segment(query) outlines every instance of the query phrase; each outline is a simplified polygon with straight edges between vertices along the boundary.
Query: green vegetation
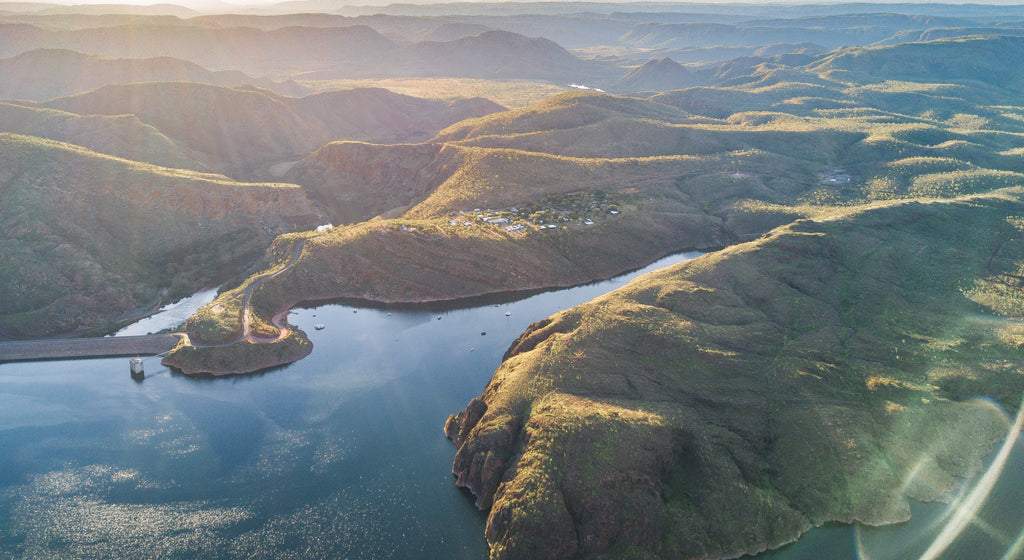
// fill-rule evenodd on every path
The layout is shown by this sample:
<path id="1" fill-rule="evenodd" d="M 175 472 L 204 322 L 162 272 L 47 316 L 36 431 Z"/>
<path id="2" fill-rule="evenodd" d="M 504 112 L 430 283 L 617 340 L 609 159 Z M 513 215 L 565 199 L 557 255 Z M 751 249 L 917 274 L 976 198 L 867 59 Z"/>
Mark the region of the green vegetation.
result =
<path id="1" fill-rule="evenodd" d="M 27 336 L 109 326 L 168 297 L 225 280 L 241 264 L 257 261 L 187 322 L 188 337 L 165 361 L 187 373 L 230 374 L 257 370 L 300 359 L 311 351 L 307 338 L 273 319 L 298 302 L 350 297 L 382 302 L 421 302 L 507 291 L 572 285 L 614 275 L 683 249 L 722 249 L 695 261 L 647 276 L 613 293 L 535 324 L 517 340 L 482 396 L 448 421 L 445 432 L 460 446 L 453 470 L 489 513 L 487 536 L 494 558 L 735 556 L 778 546 L 827 521 L 889 523 L 909 516 L 908 499 L 947 500 L 1007 427 L 996 407 L 967 399 L 983 394 L 1017 407 L 1024 384 L 1019 354 L 1024 345 L 1024 119 L 1019 36 L 985 36 L 819 52 L 815 45 L 684 73 L 702 87 L 627 97 L 546 85 L 454 79 L 362 81 L 446 99 L 465 87 L 512 108 L 505 112 L 486 100 L 425 101 L 376 90 L 333 92 L 335 69 L 304 75 L 303 83 L 323 92 L 296 100 L 260 90 L 179 82 L 114 85 L 35 106 L 0 104 L 7 129 L 33 136 L 0 135 L 0 336 Z M 608 78 L 611 61 L 579 61 L 549 42 L 495 30 L 464 40 L 399 47 L 367 27 L 336 34 L 352 49 L 363 41 L 449 63 L 432 48 L 508 65 L 495 72 L 578 72 Z M 791 28 L 768 20 L 757 27 L 683 23 L 610 26 L 636 48 L 689 44 L 708 33 L 792 39 Z M 294 184 L 238 183 L 228 177 L 151 165 L 179 161 L 185 167 L 282 178 Z M 894 33 L 886 15 L 853 17 L 873 43 Z M 301 61 L 276 61 L 274 68 L 316 70 L 324 53 L 305 52 Z M 854 32 L 824 27 L 801 32 L 831 42 Z M 75 142 L 146 163 L 107 156 L 60 141 Z M 533 68 L 524 51 L 555 56 Z M 319 233 L 307 229 L 329 221 L 341 225 Z M 277 42 L 278 28 L 257 35 Z"/>
<path id="2" fill-rule="evenodd" d="M 809 528 L 830 521 L 888 523 L 908 517 L 907 499 L 951 499 L 961 477 L 978 472 L 982 455 L 1007 431 L 1006 417 L 985 403 L 961 401 L 982 391 L 1016 408 L 1024 391 L 1024 372 L 1019 363 L 1021 319 L 1000 320 L 984 312 L 1019 310 L 1019 285 L 1005 282 L 1024 268 L 1019 236 L 1024 189 L 1015 188 L 975 197 L 930 203 L 900 202 L 843 212 L 827 219 L 797 221 L 765 236 L 640 278 L 620 290 L 537 323 L 517 340 L 481 398 L 445 428 L 460 448 L 453 467 L 460 481 L 491 507 L 487 531 L 493 558 L 558 557 L 610 549 L 669 557 L 733 556 L 782 545 Z"/>
<path id="3" fill-rule="evenodd" d="M 234 374 L 239 371 L 254 372 L 294 362 L 308 356 L 312 350 L 312 344 L 298 331 L 293 331 L 289 336 L 273 342 L 257 343 L 242 340 L 230 345 L 198 347 L 182 341 L 160 363 L 174 368 L 188 375 L 205 374 L 219 375 Z"/>
<path id="4" fill-rule="evenodd" d="M 0 241 L 0 336 L 27 337 L 79 331 L 91 332 L 115 327 L 121 317 L 130 317 L 236 275 L 238 267 L 260 255 L 275 234 L 304 223 L 310 225 L 318 222 L 317 212 L 296 185 L 234 182 L 224 176 L 155 166 L 99 154 L 81 147 L 27 136 L 0 134 L 0 217 L 5 225 Z"/>
<path id="5" fill-rule="evenodd" d="M 825 218 L 880 201 L 947 199 L 1010 187 L 1024 182 L 1024 161 L 1017 152 L 1024 111 L 999 84 L 918 82 L 886 76 L 860 84 L 834 69 L 845 64 L 842 51 L 811 66 L 797 68 L 766 64 L 753 67 L 727 87 L 692 88 L 639 99 L 583 91 L 567 92 L 529 106 L 463 121 L 442 131 L 428 144 L 384 145 L 347 142 L 330 144 L 297 165 L 288 178 L 304 185 L 318 203 L 331 210 L 334 221 L 353 224 L 314 236 L 294 268 L 260 286 L 253 297 L 254 325 L 297 302 L 346 296 L 385 302 L 413 302 L 463 297 L 501 291 L 568 285 L 609 276 L 678 250 L 717 248 L 752 239 L 799 217 Z M 203 333 L 202 321 L 212 321 L 212 332 L 234 332 L 206 316 L 196 317 L 190 327 Z M 978 46 L 961 40 L 964 49 Z"/>

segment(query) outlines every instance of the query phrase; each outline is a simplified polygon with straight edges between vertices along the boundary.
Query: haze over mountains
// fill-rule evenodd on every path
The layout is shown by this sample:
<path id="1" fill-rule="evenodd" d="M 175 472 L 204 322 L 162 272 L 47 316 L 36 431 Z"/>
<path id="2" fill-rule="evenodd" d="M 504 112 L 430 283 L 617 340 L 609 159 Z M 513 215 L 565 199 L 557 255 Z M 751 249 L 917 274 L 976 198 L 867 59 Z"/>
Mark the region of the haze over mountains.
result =
<path id="1" fill-rule="evenodd" d="M 180 81 L 195 82 L 232 87 L 247 85 L 260 87 L 283 95 L 296 96 L 312 93 L 311 89 L 302 87 L 292 82 L 279 83 L 265 78 L 253 78 L 237 71 L 212 72 L 192 62 L 168 57 L 145 59 L 125 59 L 111 58 L 64 49 L 44 49 L 31 50 L 7 59 L 0 59 L 0 73 L 5 77 L 0 86 L 0 96 L 5 99 L 18 99 L 41 101 L 91 90 L 109 84 L 121 84 L 137 82 L 165 82 Z"/>
<path id="2" fill-rule="evenodd" d="M 671 4 L 656 12 L 605 11 L 600 4 L 591 6 L 595 12 L 565 5 L 557 15 L 541 15 L 507 5 L 494 14 L 460 13 L 458 5 L 417 8 L 423 15 L 406 15 L 400 5 L 371 15 L 348 16 L 339 5 L 335 14 L 157 16 L 105 14 L 47 15 L 41 6 L 33 11 L 26 6 L 7 12 L 0 20 L 5 39 L 0 56 L 10 58 L 35 49 L 64 49 L 122 59 L 176 58 L 194 63 L 212 71 L 237 70 L 253 76 L 248 83 L 294 95 L 292 83 L 275 87 L 251 80 L 270 78 L 276 80 L 305 73 L 311 77 L 350 78 L 392 76 L 527 78 L 585 83 L 608 89 L 643 62 L 668 56 L 685 63 L 710 63 L 743 56 L 772 57 L 788 53 L 815 54 L 837 47 L 986 34 L 1020 34 L 1024 17 L 1014 7 L 991 7 L 970 11 L 948 6 L 893 6 L 869 14 L 855 6 L 845 9 L 808 9 L 807 14 L 781 5 L 749 13 L 701 4 L 683 11 Z M 231 86 L 244 79 L 236 75 L 220 75 L 214 83 Z M 194 75 L 196 68 L 176 70 Z"/>
<path id="3" fill-rule="evenodd" d="M 301 2 L 244 13 L 200 15 L 171 7 L 67 9 L 35 4 L 0 4 L 0 259 L 0 338 L 102 333 L 169 300 L 218 284 L 224 289 L 184 326 L 193 341 L 228 343 L 250 327 L 271 343 L 205 347 L 183 342 L 166 360 L 186 372 L 240 373 L 301 358 L 310 351 L 303 333 L 281 322 L 294 304 L 342 297 L 406 304 L 578 284 L 615 275 L 684 249 L 722 250 L 535 325 L 515 342 L 491 385 L 445 428 L 459 448 L 454 473 L 489 512 L 487 540 L 494 558 L 629 557 L 635 555 L 729 557 L 785 543 L 813 526 L 834 521 L 890 522 L 906 517 L 906 498 L 948 499 L 999 429 L 986 415 L 936 463 L 913 469 L 937 419 L 962 424 L 970 395 L 985 394 L 1016 407 L 1022 388 L 1020 306 L 1024 109 L 1020 100 L 1024 13 L 1019 7 L 902 5 L 744 6 L 655 4 L 466 4 L 349 8 L 333 2 Z M 925 477 L 912 486 L 898 484 L 915 472 Z"/>

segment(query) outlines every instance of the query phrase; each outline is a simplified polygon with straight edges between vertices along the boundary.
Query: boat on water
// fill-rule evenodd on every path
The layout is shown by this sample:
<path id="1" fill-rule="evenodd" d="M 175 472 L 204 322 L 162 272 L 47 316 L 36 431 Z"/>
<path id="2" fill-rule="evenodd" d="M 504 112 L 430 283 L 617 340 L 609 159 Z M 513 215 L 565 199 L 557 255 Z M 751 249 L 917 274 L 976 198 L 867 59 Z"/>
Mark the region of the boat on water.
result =
<path id="1" fill-rule="evenodd" d="M 325 327 L 325 325 L 321 323 L 314 325 L 315 330 L 323 330 Z"/>

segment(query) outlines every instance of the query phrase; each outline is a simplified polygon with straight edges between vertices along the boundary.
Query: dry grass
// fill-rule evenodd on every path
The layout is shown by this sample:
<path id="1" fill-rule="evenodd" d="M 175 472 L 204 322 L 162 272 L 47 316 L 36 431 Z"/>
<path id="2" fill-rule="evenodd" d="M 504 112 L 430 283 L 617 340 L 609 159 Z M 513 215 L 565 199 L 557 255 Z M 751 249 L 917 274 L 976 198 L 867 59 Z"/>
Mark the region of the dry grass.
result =
<path id="1" fill-rule="evenodd" d="M 443 99 L 448 100 L 460 98 L 482 97 L 509 108 L 519 108 L 539 102 L 551 96 L 570 89 L 566 86 L 532 81 L 504 81 L 464 78 L 388 78 L 386 79 L 343 79 L 321 80 L 298 80 L 300 84 L 319 91 L 368 87 L 381 87 L 400 94 L 431 99 Z"/>

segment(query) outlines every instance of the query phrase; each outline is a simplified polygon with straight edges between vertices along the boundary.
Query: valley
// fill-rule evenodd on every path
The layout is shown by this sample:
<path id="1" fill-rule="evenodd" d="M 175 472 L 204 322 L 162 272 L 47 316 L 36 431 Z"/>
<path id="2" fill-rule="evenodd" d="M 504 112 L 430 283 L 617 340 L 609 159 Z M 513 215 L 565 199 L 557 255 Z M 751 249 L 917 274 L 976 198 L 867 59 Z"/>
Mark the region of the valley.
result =
<path id="1" fill-rule="evenodd" d="M 440 4 L 367 7 L 301 2 L 227 14 L 154 7 L 155 14 L 0 3 L 0 320 L 0 341 L 108 335 L 135 316 L 205 288 L 220 286 L 216 298 L 170 332 L 180 337 L 162 363 L 189 376 L 258 374 L 302 360 L 314 351 L 310 335 L 288 321 L 292 309 L 341 301 L 394 309 L 577 286 L 614 277 L 683 251 L 707 252 L 703 257 L 643 276 L 625 287 L 532 324 L 510 346 L 489 384 L 443 427 L 456 447 L 453 474 L 487 516 L 485 535 L 491 558 L 727 558 L 781 547 L 815 527 L 834 522 L 874 525 L 906 521 L 911 501 L 950 501 L 981 468 L 983 456 L 1007 434 L 1006 418 L 973 404 L 979 396 L 1016 410 L 1023 391 L 1021 285 L 1024 263 L 1024 81 L 1024 14 L 1019 7 L 922 4 L 787 6 L 692 4 Z"/>

